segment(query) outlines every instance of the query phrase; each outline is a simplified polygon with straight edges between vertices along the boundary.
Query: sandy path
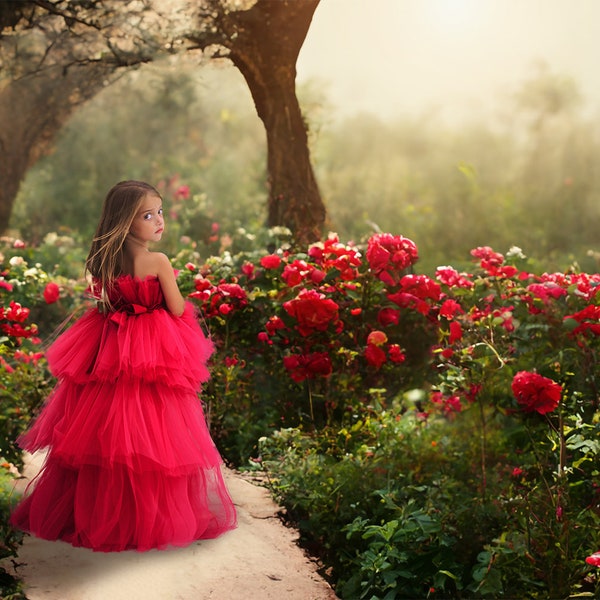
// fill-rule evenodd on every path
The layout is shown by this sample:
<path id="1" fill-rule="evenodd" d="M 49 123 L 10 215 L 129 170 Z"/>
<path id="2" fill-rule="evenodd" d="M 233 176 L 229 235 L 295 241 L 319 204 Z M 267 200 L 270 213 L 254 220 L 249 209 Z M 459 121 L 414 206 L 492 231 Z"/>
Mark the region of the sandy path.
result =
<path id="1" fill-rule="evenodd" d="M 336 596 L 328 585 L 317 573 L 314 565 L 296 544 L 297 533 L 284 526 L 276 515 L 278 509 L 266 489 L 252 483 L 232 471 L 224 470 L 226 482 L 238 511 L 238 528 L 214 540 L 199 541 L 184 549 L 145 552 L 97 553 L 60 542 L 49 542 L 28 536 L 19 554 L 18 575 L 23 578 L 27 597 L 31 600 L 313 600 L 334 600 Z M 28 475 L 36 472 L 35 460 Z"/>

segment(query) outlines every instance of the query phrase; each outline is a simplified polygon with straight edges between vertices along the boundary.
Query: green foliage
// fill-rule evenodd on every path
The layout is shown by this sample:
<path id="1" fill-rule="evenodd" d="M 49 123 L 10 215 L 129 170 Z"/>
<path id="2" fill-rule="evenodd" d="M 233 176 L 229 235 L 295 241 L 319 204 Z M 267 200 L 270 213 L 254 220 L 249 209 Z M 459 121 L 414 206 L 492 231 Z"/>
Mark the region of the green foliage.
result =
<path id="1" fill-rule="evenodd" d="M 36 248 L 28 246 L 21 241 L 5 238 L 0 253 L 0 318 L 0 457 L 19 467 L 23 464 L 21 453 L 15 442 L 18 436 L 26 427 L 52 386 L 52 379 L 46 367 L 42 337 L 48 342 L 63 327 L 67 325 L 67 317 L 74 317 L 78 306 L 82 304 L 85 283 L 80 279 L 72 279 L 67 275 L 77 270 L 76 265 L 81 265 L 81 254 L 71 239 L 49 234 L 43 244 Z M 49 293 L 46 286 L 55 287 Z"/>
<path id="2" fill-rule="evenodd" d="M 534 275 L 531 262 L 515 247 L 505 257 L 484 246 L 472 251 L 479 264 L 467 274 L 442 266 L 433 279 L 394 268 L 391 261 L 402 253 L 398 237 L 384 236 L 364 247 L 344 246 L 333 236 L 303 253 L 285 247 L 274 254 L 244 252 L 185 266 L 180 277 L 183 289 L 199 303 L 218 345 L 213 381 L 205 396 L 220 447 L 236 463 L 250 451 L 255 453 L 252 465 L 266 469 L 271 487 L 299 525 L 307 545 L 322 557 L 342 598 L 491 597 L 584 594 L 597 592 L 598 580 L 583 560 L 597 546 L 599 472 L 597 466 L 599 424 L 597 374 L 599 343 L 597 324 L 599 276 L 578 271 Z M 519 404 L 511 387 L 520 371 L 560 388 L 560 399 L 550 406 Z M 290 305 L 312 294 L 309 311 L 292 310 Z M 406 359 L 394 363 L 392 347 L 402 348 Z M 249 444 L 263 431 L 257 449 Z"/>
<path id="3" fill-rule="evenodd" d="M 179 235 L 190 235 L 202 244 L 212 223 L 217 222 L 227 231 L 262 224 L 265 213 L 264 198 L 265 144 L 261 126 L 253 114 L 248 90 L 244 86 L 237 71 L 218 67 L 198 69 L 196 64 L 178 63 L 177 70 L 158 62 L 125 76 L 95 97 L 72 118 L 62 131 L 54 154 L 39 161 L 29 173 L 21 189 L 13 214 L 12 227 L 34 244 L 38 244 L 49 230 L 69 235 L 76 231 L 85 240 L 91 240 L 105 193 L 117 182 L 124 179 L 142 179 L 157 185 L 166 196 L 165 215 L 176 212 L 171 203 L 177 201 L 171 193 L 181 184 L 198 191 L 185 204 L 194 206 L 193 214 L 179 221 Z"/>
<path id="4" fill-rule="evenodd" d="M 490 123 L 470 121 L 453 127 L 429 115 L 424 119 L 385 121 L 367 114 L 332 122 L 332 110 L 322 92 L 307 87 L 301 91 L 303 108 L 310 126 L 311 152 L 320 188 L 328 210 L 330 227 L 344 239 L 360 241 L 381 228 L 408 236 L 418 244 L 422 255 L 421 272 L 431 272 L 438 264 L 451 263 L 459 267 L 470 249 L 484 244 L 506 249 L 517 243 L 537 258 L 541 270 L 563 269 L 576 258 L 583 270 L 598 269 L 596 224 L 600 217 L 598 162 L 600 158 L 598 123 L 587 120 L 575 109 L 580 96 L 570 79 L 542 71 L 524 84 L 514 99 L 499 99 L 497 113 L 502 116 Z M 120 178 L 141 178 L 162 185 L 169 214 L 174 182 L 191 187 L 192 218 L 182 218 L 178 234 L 190 236 L 204 256 L 228 249 L 227 240 L 204 243 L 213 223 L 219 224 L 221 232 L 255 231 L 266 217 L 266 148 L 264 131 L 243 81 L 234 68 L 154 63 L 124 77 L 85 105 L 67 124 L 52 155 L 43 159 L 30 171 L 17 199 L 11 226 L 32 242 L 39 242 L 48 231 L 79 232 L 89 240 L 105 192 Z"/>
<path id="5" fill-rule="evenodd" d="M 278 229 L 253 235 L 239 230 L 227 238 L 228 249 L 202 262 L 196 242 L 188 241 L 174 259 L 182 292 L 198 305 L 217 349 L 211 365 L 212 377 L 202 396 L 214 439 L 228 461 L 266 472 L 270 488 L 300 529 L 304 543 L 322 559 L 341 598 L 539 598 L 595 595 L 600 591 L 598 573 L 584 561 L 600 545 L 599 398 L 596 382 L 600 347 L 598 324 L 600 276 L 572 268 L 565 272 L 534 274 L 532 264 L 514 247 L 506 257 L 485 246 L 472 251 L 477 264 L 467 273 L 441 266 L 433 278 L 415 273 L 416 248 L 409 239 L 385 234 L 371 237 L 365 246 L 343 245 L 335 235 L 303 251 L 292 249 L 287 231 Z M 1 279 L 4 325 L 18 323 L 22 329 L 4 328 L 2 379 L 3 457 L 20 464 L 14 441 L 51 385 L 42 356 L 35 356 L 38 330 L 48 330 L 83 303 L 83 282 L 54 273 L 69 273 L 83 257 L 70 244 L 65 261 L 56 260 L 62 241 L 51 236 L 40 249 L 7 242 Z M 195 215 L 175 186 L 171 195 L 182 207 L 183 221 Z M 58 298 L 43 291 L 58 281 Z M 525 388 L 515 388 L 518 374 L 524 375 Z M 39 327 L 27 320 L 37 310 Z M 207 243 L 222 243 L 222 232 Z"/>
<path id="6" fill-rule="evenodd" d="M 51 389 L 52 380 L 46 366 L 40 335 L 49 335 L 73 308 L 75 292 L 79 284 L 64 275 L 70 271 L 68 263 L 74 246 L 70 241 L 49 236 L 41 248 L 26 247 L 21 240 L 4 239 L 0 255 L 0 502 L 0 558 L 15 557 L 23 536 L 9 525 L 10 509 L 18 497 L 14 492 L 14 479 L 23 464 L 22 452 L 16 444 L 17 438 L 26 428 Z M 22 593 L 19 581 L 3 568 L 0 571 L 0 590 L 2 598 L 18 600 L 25 597 Z M 45 288 L 49 284 L 58 286 L 52 292 L 60 296 L 49 295 Z M 39 261 L 44 261 L 55 273 L 50 275 Z"/>
<path id="7" fill-rule="evenodd" d="M 0 466 L 0 559 L 12 557 L 17 557 L 17 553 L 23 537 L 22 533 L 13 529 L 8 523 L 11 507 L 15 504 L 16 498 L 13 492 L 14 482 L 14 476 L 9 470 L 9 465 L 5 463 Z M 3 567 L 0 567 L 0 596 L 5 600 L 25 600 L 26 596 L 23 594 L 19 580 L 17 579 Z"/>

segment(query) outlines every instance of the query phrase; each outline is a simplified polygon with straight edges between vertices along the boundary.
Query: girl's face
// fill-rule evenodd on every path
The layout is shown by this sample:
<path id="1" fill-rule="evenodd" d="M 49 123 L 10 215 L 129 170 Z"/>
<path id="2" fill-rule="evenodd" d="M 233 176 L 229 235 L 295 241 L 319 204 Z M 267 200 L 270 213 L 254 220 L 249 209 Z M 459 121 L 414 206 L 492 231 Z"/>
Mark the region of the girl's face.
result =
<path id="1" fill-rule="evenodd" d="M 139 208 L 132 222 L 129 232 L 132 237 L 142 242 L 151 242 L 160 240 L 164 229 L 164 222 L 162 204 L 162 199 L 154 194 L 147 194 L 142 200 Z"/>

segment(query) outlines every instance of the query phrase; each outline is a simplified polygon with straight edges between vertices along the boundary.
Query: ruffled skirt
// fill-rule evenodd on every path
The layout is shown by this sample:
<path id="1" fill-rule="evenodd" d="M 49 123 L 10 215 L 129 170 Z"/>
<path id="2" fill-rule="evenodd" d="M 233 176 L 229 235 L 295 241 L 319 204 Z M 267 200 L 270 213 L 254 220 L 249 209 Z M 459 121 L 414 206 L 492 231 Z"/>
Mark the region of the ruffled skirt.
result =
<path id="1" fill-rule="evenodd" d="M 114 313 L 106 316 L 92 309 L 56 340 L 47 354 L 51 370 L 59 381 L 31 428 L 18 440 L 21 447 L 31 452 L 49 449 L 44 467 L 11 516 L 12 524 L 41 538 L 64 541 L 98 551 L 145 550 L 187 545 L 196 539 L 213 538 L 236 526 L 236 512 L 221 475 L 222 460 L 208 432 L 197 391 L 209 375 L 206 365 L 213 345 L 202 335 L 190 303 L 182 317 L 175 317 L 162 308 L 143 314 Z"/>

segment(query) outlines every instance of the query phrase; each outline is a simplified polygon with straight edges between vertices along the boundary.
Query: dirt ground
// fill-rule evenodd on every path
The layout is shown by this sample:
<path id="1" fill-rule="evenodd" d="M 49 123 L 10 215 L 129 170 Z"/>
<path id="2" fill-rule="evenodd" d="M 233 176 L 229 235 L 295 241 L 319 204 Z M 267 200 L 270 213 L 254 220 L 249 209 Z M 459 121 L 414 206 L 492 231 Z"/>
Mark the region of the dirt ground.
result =
<path id="1" fill-rule="evenodd" d="M 296 544 L 297 532 L 283 525 L 277 515 L 279 508 L 272 500 L 267 490 L 240 474 L 224 469 L 225 478 L 238 512 L 238 528 L 216 539 L 199 541 L 184 549 L 145 552 L 97 553 L 61 542 L 50 542 L 27 536 L 20 552 L 16 574 L 23 579 L 26 595 L 32 600 L 336 600 L 336 596 L 328 584 L 318 575 L 315 565 Z M 34 458 L 26 474 L 31 477 L 38 471 L 40 460 Z"/>

